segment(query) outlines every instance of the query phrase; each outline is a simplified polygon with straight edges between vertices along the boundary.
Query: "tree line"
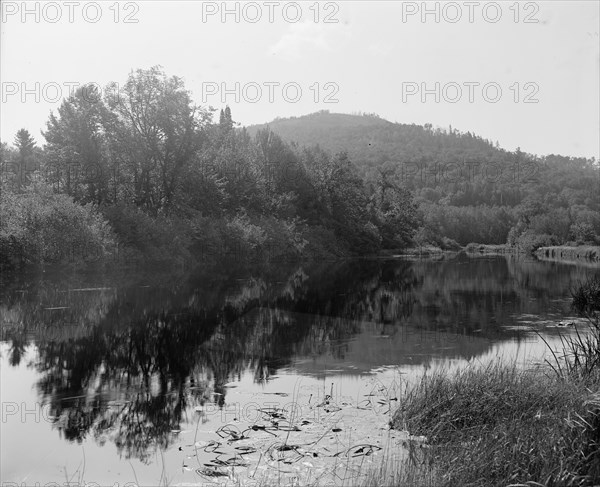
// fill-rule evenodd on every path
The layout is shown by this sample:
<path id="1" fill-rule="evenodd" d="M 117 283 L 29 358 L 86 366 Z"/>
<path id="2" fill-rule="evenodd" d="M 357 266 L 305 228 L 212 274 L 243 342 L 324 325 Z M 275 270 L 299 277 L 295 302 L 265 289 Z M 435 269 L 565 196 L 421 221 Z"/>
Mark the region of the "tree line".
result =
<path id="1" fill-rule="evenodd" d="M 509 244 L 528 251 L 539 245 L 600 243 L 600 167 L 594 158 L 555 155 L 539 156 L 523 152 L 518 148 L 514 151 L 503 150 L 498 144 L 469 132 L 462 132 L 452 127 L 447 128 L 394 123 L 369 115 L 348 115 L 321 111 L 307 116 L 276 120 L 269 125 L 287 141 L 294 140 L 301 144 L 315 144 L 332 151 L 344 149 L 357 166 L 359 173 L 368 186 L 376 187 L 386 184 L 400 186 L 411 193 L 418 208 L 420 223 L 414 239 L 419 245 L 451 248 L 471 243 L 494 244 Z M 261 130 L 265 126 L 253 126 L 248 131 Z"/>
<path id="2" fill-rule="evenodd" d="M 197 105 L 179 77 L 169 76 L 159 67 L 133 71 L 122 88 L 112 83 L 102 92 L 94 85 L 78 88 L 49 118 L 42 133 L 46 144 L 39 148 L 26 128 L 17 132 L 13 146 L 1 143 L 0 264 L 100 259 L 158 261 L 235 256 L 241 258 L 333 258 L 377 253 L 381 250 L 431 246 L 454 250 L 473 242 L 481 244 L 507 244 L 529 252 L 542 245 L 600 244 L 600 170 L 596 160 L 552 155 L 541 157 L 517 151 L 511 152 L 473 134 L 425 126 L 394 124 L 375 116 L 331 114 L 325 111 L 303 117 L 276 120 L 269 126 L 239 128 L 228 107 L 218 110 Z"/>
<path id="3" fill-rule="evenodd" d="M 267 247 L 271 257 L 341 256 L 372 253 L 381 249 L 409 246 L 420 221 L 409 190 L 390 184 L 368 185 L 344 151 L 332 154 L 318 147 L 303 147 L 285 142 L 267 127 L 252 136 L 234 122 L 229 106 L 220 111 L 218 121 L 213 121 L 215 109 L 196 105 L 179 77 L 169 76 L 159 67 L 131 72 L 124 86 L 109 85 L 103 94 L 91 86 L 81 87 L 62 103 L 56 114 L 51 114 L 43 132 L 45 144 L 38 148 L 27 130 L 18 131 L 13 148 L 3 142 L 0 153 L 2 172 L 2 218 L 0 226 L 1 255 L 3 263 L 26 262 L 56 262 L 81 255 L 80 248 L 100 258 L 118 252 L 121 258 L 145 260 L 194 259 L 202 249 L 234 248 L 247 255 L 258 255 Z"/>

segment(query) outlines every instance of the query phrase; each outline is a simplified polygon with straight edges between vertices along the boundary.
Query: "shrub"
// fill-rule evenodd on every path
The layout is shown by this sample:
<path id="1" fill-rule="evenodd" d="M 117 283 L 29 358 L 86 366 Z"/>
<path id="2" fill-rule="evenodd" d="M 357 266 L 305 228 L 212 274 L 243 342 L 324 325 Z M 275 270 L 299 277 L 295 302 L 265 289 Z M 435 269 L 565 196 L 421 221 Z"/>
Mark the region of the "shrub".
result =
<path id="1" fill-rule="evenodd" d="M 332 230 L 322 226 L 311 226 L 306 229 L 305 237 L 308 242 L 304 250 L 304 255 L 310 258 L 318 258 L 324 260 L 334 260 L 348 256 L 350 252 L 349 248 L 340 241 Z"/>
<path id="2" fill-rule="evenodd" d="M 443 250 L 457 251 L 462 249 L 461 245 L 459 244 L 454 240 L 447 237 L 442 237 L 441 241 L 441 245 L 440 245 Z"/>
<path id="3" fill-rule="evenodd" d="M 256 216 L 251 218 L 246 213 L 242 213 L 229 220 L 225 218 L 217 220 L 205 217 L 198 217 L 192 221 L 193 233 L 192 253 L 203 260 L 233 259 L 238 260 L 299 260 L 309 256 L 303 252 L 308 243 L 305 237 L 307 227 L 303 226 L 297 219 L 287 220 L 274 217 Z"/>
<path id="4" fill-rule="evenodd" d="M 304 249 L 307 243 L 304 237 L 304 229 L 297 219 L 283 220 L 272 217 L 262 217 L 258 222 L 264 230 L 266 237 L 265 244 L 262 249 L 268 259 L 273 260 L 298 260 L 304 257 Z"/>
<path id="5" fill-rule="evenodd" d="M 116 239 L 109 225 L 95 207 L 88 205 L 78 205 L 67 195 L 54 193 L 51 187 L 36 179 L 23 193 L 3 193 L 0 208 L 0 234 L 1 260 L 4 265 L 14 265 L 18 263 L 47 263 L 92 261 L 107 257 L 115 251 Z"/>
<path id="6" fill-rule="evenodd" d="M 558 241 L 554 235 L 544 234 L 537 234 L 531 230 L 527 230 L 516 239 L 516 246 L 522 251 L 528 253 L 532 253 L 540 247 L 545 247 L 557 245 Z"/>
<path id="7" fill-rule="evenodd" d="M 570 230 L 570 236 L 580 245 L 588 243 L 594 244 L 598 239 L 595 233 L 594 228 L 591 224 L 583 222 L 578 222 L 571 225 Z"/>
<path id="8" fill-rule="evenodd" d="M 191 229 L 189 223 L 174 217 L 163 216 L 153 217 L 136 207 L 122 203 L 113 206 L 105 207 L 103 213 L 115 231 L 119 242 L 124 248 L 120 255 L 126 260 L 140 260 L 154 262 L 167 262 L 182 258 L 189 258 L 190 254 L 188 249 L 191 242 Z"/>
<path id="9" fill-rule="evenodd" d="M 471 242 L 466 247 L 466 251 L 470 253 L 475 253 L 479 251 L 481 247 L 481 245 L 477 243 Z"/>
<path id="10" fill-rule="evenodd" d="M 259 225 L 252 223 L 249 217 L 244 213 L 240 213 L 234 217 L 231 221 L 227 223 L 228 234 L 226 243 L 249 251 L 253 251 L 258 247 L 263 246 L 267 239 L 265 230 Z"/>

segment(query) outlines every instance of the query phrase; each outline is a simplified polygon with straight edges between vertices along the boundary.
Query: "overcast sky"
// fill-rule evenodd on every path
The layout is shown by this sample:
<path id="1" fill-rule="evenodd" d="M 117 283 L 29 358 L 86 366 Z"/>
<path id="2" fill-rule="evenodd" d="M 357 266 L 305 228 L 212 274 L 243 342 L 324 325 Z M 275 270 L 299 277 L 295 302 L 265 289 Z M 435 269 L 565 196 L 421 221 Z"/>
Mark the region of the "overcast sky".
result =
<path id="1" fill-rule="evenodd" d="M 2 87 L 1 140 L 12 142 L 17 129 L 27 128 L 40 143 L 49 112 L 57 109 L 72 84 L 124 82 L 132 69 L 162 65 L 168 74 L 182 77 L 199 105 L 230 106 L 234 120 L 244 125 L 267 122 L 277 117 L 297 116 L 325 109 L 341 113 L 374 112 L 391 121 L 449 127 L 481 135 L 512 151 L 519 145 L 524 152 L 600 157 L 600 74 L 599 2 L 403 2 L 399 1 L 283 2 L 205 2 L 188 1 L 86 2 L 27 2 L 28 14 L 23 11 L 22 2 L 3 1 L 2 6 L 1 43 L 1 75 Z"/>

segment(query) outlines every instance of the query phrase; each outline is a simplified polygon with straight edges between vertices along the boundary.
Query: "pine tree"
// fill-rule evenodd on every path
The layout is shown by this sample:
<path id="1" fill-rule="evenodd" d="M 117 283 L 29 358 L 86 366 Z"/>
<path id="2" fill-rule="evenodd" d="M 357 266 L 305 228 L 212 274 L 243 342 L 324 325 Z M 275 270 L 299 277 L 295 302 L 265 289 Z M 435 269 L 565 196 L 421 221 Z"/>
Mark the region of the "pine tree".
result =
<path id="1" fill-rule="evenodd" d="M 18 151 L 19 175 L 18 182 L 19 180 L 19 187 L 26 182 L 24 180 L 29 166 L 33 160 L 34 150 L 36 143 L 27 130 L 23 128 L 18 131 L 15 137 L 14 143 Z"/>
<path id="2" fill-rule="evenodd" d="M 16 134 L 14 143 L 19 152 L 21 159 L 31 155 L 36 144 L 34 140 L 26 129 L 20 129 Z"/>
<path id="3" fill-rule="evenodd" d="M 223 133 L 228 133 L 233 128 L 233 124 L 230 107 L 226 105 L 225 111 L 221 110 L 220 115 L 219 125 Z"/>

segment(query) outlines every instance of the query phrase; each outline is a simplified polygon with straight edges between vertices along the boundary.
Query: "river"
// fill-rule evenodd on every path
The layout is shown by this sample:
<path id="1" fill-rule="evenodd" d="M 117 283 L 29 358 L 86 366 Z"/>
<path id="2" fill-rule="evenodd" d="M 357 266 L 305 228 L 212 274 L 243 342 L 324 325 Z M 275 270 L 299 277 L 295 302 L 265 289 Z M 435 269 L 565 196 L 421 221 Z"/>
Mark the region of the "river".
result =
<path id="1" fill-rule="evenodd" d="M 407 433 L 389 431 L 388 423 L 404 387 L 434 367 L 452 368 L 492 360 L 542 361 L 548 352 L 538 333 L 552 344 L 575 327 L 559 324 L 583 322 L 570 310 L 570 289 L 600 269 L 596 267 L 539 261 L 513 255 L 471 257 L 461 254 L 439 260 L 372 259 L 340 263 L 231 265 L 172 270 L 46 268 L 2 275 L 0 357 L 2 416 L 1 454 L 2 481 L 30 485 L 54 482 L 63 485 L 203 485 L 248 484 L 346 484 L 391 451 L 400 450 Z"/>

